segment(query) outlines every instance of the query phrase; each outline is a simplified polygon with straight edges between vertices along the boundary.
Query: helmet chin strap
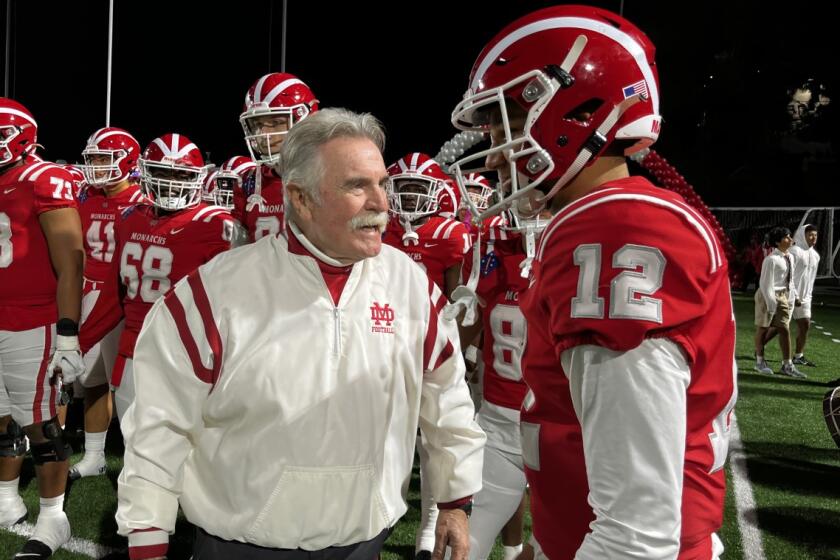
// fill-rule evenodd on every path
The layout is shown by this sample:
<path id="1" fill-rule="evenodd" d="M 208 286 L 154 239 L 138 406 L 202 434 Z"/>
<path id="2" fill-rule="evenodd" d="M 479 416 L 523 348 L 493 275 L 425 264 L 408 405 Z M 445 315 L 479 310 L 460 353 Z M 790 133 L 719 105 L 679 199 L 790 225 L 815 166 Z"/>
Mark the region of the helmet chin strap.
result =
<path id="1" fill-rule="evenodd" d="M 520 264 L 520 274 L 522 278 L 527 278 L 529 277 L 532 264 L 535 257 L 536 239 L 536 233 L 535 229 L 527 226 L 524 237 L 525 243 L 526 257 Z"/>
<path id="2" fill-rule="evenodd" d="M 543 206 L 574 178 L 579 173 L 592 157 L 604 147 L 608 135 L 623 113 L 642 99 L 642 94 L 630 97 L 615 105 L 601 125 L 592 135 L 578 154 L 575 160 L 562 176 L 558 179 L 549 192 L 542 197 L 534 199 L 535 204 Z"/>
<path id="3" fill-rule="evenodd" d="M 400 222 L 403 227 L 405 231 L 402 237 L 402 241 L 404 246 L 415 245 L 419 245 L 419 236 L 413 229 L 410 221 L 401 219 Z"/>
<path id="4" fill-rule="evenodd" d="M 264 209 L 266 202 L 264 198 L 261 194 L 262 180 L 262 175 L 261 164 L 257 164 L 255 171 L 255 192 L 248 197 L 246 204 L 246 212 L 250 212 L 254 207 L 258 207 L 260 212 L 264 211 Z"/>
<path id="5" fill-rule="evenodd" d="M 481 229 L 479 228 L 476 235 L 476 239 L 473 248 L 473 253 L 472 268 L 466 285 L 461 285 L 455 288 L 451 295 L 452 302 L 446 305 L 443 311 L 444 317 L 448 320 L 456 320 L 462 309 L 464 310 L 464 316 L 461 322 L 464 327 L 474 325 L 478 317 L 477 316 L 477 306 L 483 306 L 486 304 L 477 296 L 476 289 L 480 279 L 481 259 Z"/>

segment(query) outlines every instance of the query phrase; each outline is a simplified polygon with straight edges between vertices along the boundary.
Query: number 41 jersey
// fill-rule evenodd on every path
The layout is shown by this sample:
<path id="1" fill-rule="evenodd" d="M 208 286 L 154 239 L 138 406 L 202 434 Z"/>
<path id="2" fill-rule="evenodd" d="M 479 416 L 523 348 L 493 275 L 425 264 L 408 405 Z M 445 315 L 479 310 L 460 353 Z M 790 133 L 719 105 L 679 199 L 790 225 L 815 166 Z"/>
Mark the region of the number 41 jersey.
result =
<path id="1" fill-rule="evenodd" d="M 621 352 L 632 350 L 649 338 L 668 338 L 679 346 L 690 368 L 682 494 L 682 547 L 708 537 L 721 526 L 725 489 L 723 465 L 726 455 L 730 414 L 735 402 L 734 340 L 735 328 L 725 258 L 713 228 L 677 194 L 655 187 L 643 178 L 632 177 L 605 184 L 559 211 L 542 235 L 532 270 L 531 285 L 520 302 L 528 327 L 528 341 L 523 360 L 524 378 L 531 392 L 523 405 L 523 453 L 532 494 L 535 536 L 549 558 L 573 558 L 595 516 L 586 498 L 589 491 L 581 427 L 571 400 L 569 380 L 559 361 L 563 351 L 584 344 Z M 627 464 L 627 479 L 641 475 Z M 643 438 L 661 438 L 660 434 L 639 434 Z M 616 426 L 596 426 L 596 431 Z M 640 508 L 657 506 L 639 503 Z"/>
<path id="2" fill-rule="evenodd" d="M 131 185 L 115 196 L 109 197 L 105 195 L 104 189 L 88 186 L 84 187 L 79 196 L 79 208 L 86 251 L 85 278 L 93 282 L 102 282 L 109 278 L 115 247 L 115 228 L 121 218 L 122 212 L 145 199 L 139 185 Z"/>

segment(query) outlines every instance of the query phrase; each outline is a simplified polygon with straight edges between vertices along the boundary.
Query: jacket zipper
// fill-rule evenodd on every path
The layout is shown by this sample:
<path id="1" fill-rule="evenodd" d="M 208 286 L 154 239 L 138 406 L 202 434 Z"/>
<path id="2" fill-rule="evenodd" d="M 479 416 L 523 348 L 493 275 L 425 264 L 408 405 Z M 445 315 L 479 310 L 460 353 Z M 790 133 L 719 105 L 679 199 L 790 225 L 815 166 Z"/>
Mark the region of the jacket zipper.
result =
<path id="1" fill-rule="evenodd" d="M 334 307 L 334 329 L 335 333 L 334 340 L 334 355 L 341 355 L 341 333 L 340 329 L 341 317 L 340 318 L 341 313 L 339 307 Z"/>

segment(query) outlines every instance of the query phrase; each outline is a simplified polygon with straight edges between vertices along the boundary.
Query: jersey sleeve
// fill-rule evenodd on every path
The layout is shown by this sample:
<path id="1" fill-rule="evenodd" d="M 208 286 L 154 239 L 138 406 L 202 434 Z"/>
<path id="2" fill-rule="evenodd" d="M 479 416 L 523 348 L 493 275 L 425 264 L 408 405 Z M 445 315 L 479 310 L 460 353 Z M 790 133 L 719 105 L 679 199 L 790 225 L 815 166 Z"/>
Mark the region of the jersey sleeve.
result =
<path id="1" fill-rule="evenodd" d="M 705 292 L 720 274 L 726 275 L 726 266 L 716 238 L 701 217 L 686 207 L 674 203 L 671 209 L 652 204 L 625 201 L 608 203 L 551 224 L 546 231 L 537 255 L 540 279 L 538 300 L 546 309 L 557 356 L 565 349 L 581 344 L 592 344 L 619 351 L 634 349 L 646 338 L 667 337 L 678 342 L 691 357 L 694 349 L 691 340 L 683 336 L 681 327 L 706 313 L 711 303 Z"/>
<path id="2" fill-rule="evenodd" d="M 237 185 L 233 191 L 233 208 L 231 209 L 231 213 L 234 219 L 236 219 L 239 223 L 244 224 L 245 216 L 245 210 L 247 197 L 241 185 Z"/>
<path id="3" fill-rule="evenodd" d="M 640 558 L 664 560 L 677 557 L 680 546 L 681 510 L 686 432 L 687 389 L 691 380 L 690 370 L 680 349 L 671 342 L 661 339 L 647 339 L 629 352 L 616 352 L 595 346 L 579 346 L 563 352 L 561 362 L 568 378 L 571 396 L 581 428 L 589 489 L 589 503 L 593 505 L 595 518 L 575 558 L 581 560 L 594 560 L 604 558 Z M 655 507 L 640 507 L 640 503 L 657 505 Z"/>
<path id="4" fill-rule="evenodd" d="M 247 172 L 241 183 L 237 184 L 234 188 L 233 193 L 233 207 L 231 210 L 232 217 L 241 224 L 245 225 L 247 200 L 251 193 L 253 194 L 255 187 L 256 173 L 258 169 Z"/>
<path id="5" fill-rule="evenodd" d="M 444 260 L 444 270 L 456 265 L 462 263 L 471 248 L 471 237 L 464 224 L 460 222 L 454 222 L 455 225 L 443 232 L 445 243 L 442 249 L 445 253 Z"/>
<path id="6" fill-rule="evenodd" d="M 213 212 L 206 218 L 202 220 L 202 226 L 199 234 L 201 237 L 200 246 L 204 247 L 205 253 L 204 261 L 206 262 L 210 260 L 218 254 L 229 249 L 233 246 L 240 244 L 239 238 L 240 232 L 236 222 L 230 213 L 225 212 Z"/>
<path id="7" fill-rule="evenodd" d="M 73 179 L 68 171 L 58 166 L 51 165 L 42 171 L 34 173 L 35 177 L 33 181 L 35 210 L 37 214 L 57 209 L 70 207 L 74 208 L 78 207 L 73 188 Z"/>

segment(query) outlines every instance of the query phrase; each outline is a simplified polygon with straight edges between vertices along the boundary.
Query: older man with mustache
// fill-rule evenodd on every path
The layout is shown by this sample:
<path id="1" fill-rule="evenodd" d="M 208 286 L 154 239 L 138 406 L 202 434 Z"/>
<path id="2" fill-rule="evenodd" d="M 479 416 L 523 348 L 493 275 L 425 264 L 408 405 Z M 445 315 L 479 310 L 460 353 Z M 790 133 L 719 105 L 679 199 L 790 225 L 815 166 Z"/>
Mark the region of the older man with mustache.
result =
<path id="1" fill-rule="evenodd" d="M 420 425 L 433 468 L 429 480 L 440 509 L 437 556 L 451 545 L 454 559 L 467 558 L 469 542 L 467 518 L 471 496 L 480 489 L 484 435 L 473 420 L 473 406 L 466 387 L 456 328 L 440 314 L 446 300 L 440 291 L 406 255 L 380 242 L 387 219 L 386 185 L 389 180 L 381 154 L 385 137 L 375 117 L 327 108 L 302 121 L 289 132 L 282 149 L 286 186 L 287 232 L 222 255 L 195 271 L 157 304 L 148 315 L 135 352 L 136 401 L 126 414 L 123 430 L 126 442 L 125 466 L 119 478 L 118 532 L 129 537 L 131 558 L 164 558 L 180 504 L 188 520 L 197 526 L 194 560 L 233 558 L 278 559 L 318 558 L 364 560 L 375 558 L 392 527 L 407 510 L 405 495 L 413 463 L 415 434 Z"/>

